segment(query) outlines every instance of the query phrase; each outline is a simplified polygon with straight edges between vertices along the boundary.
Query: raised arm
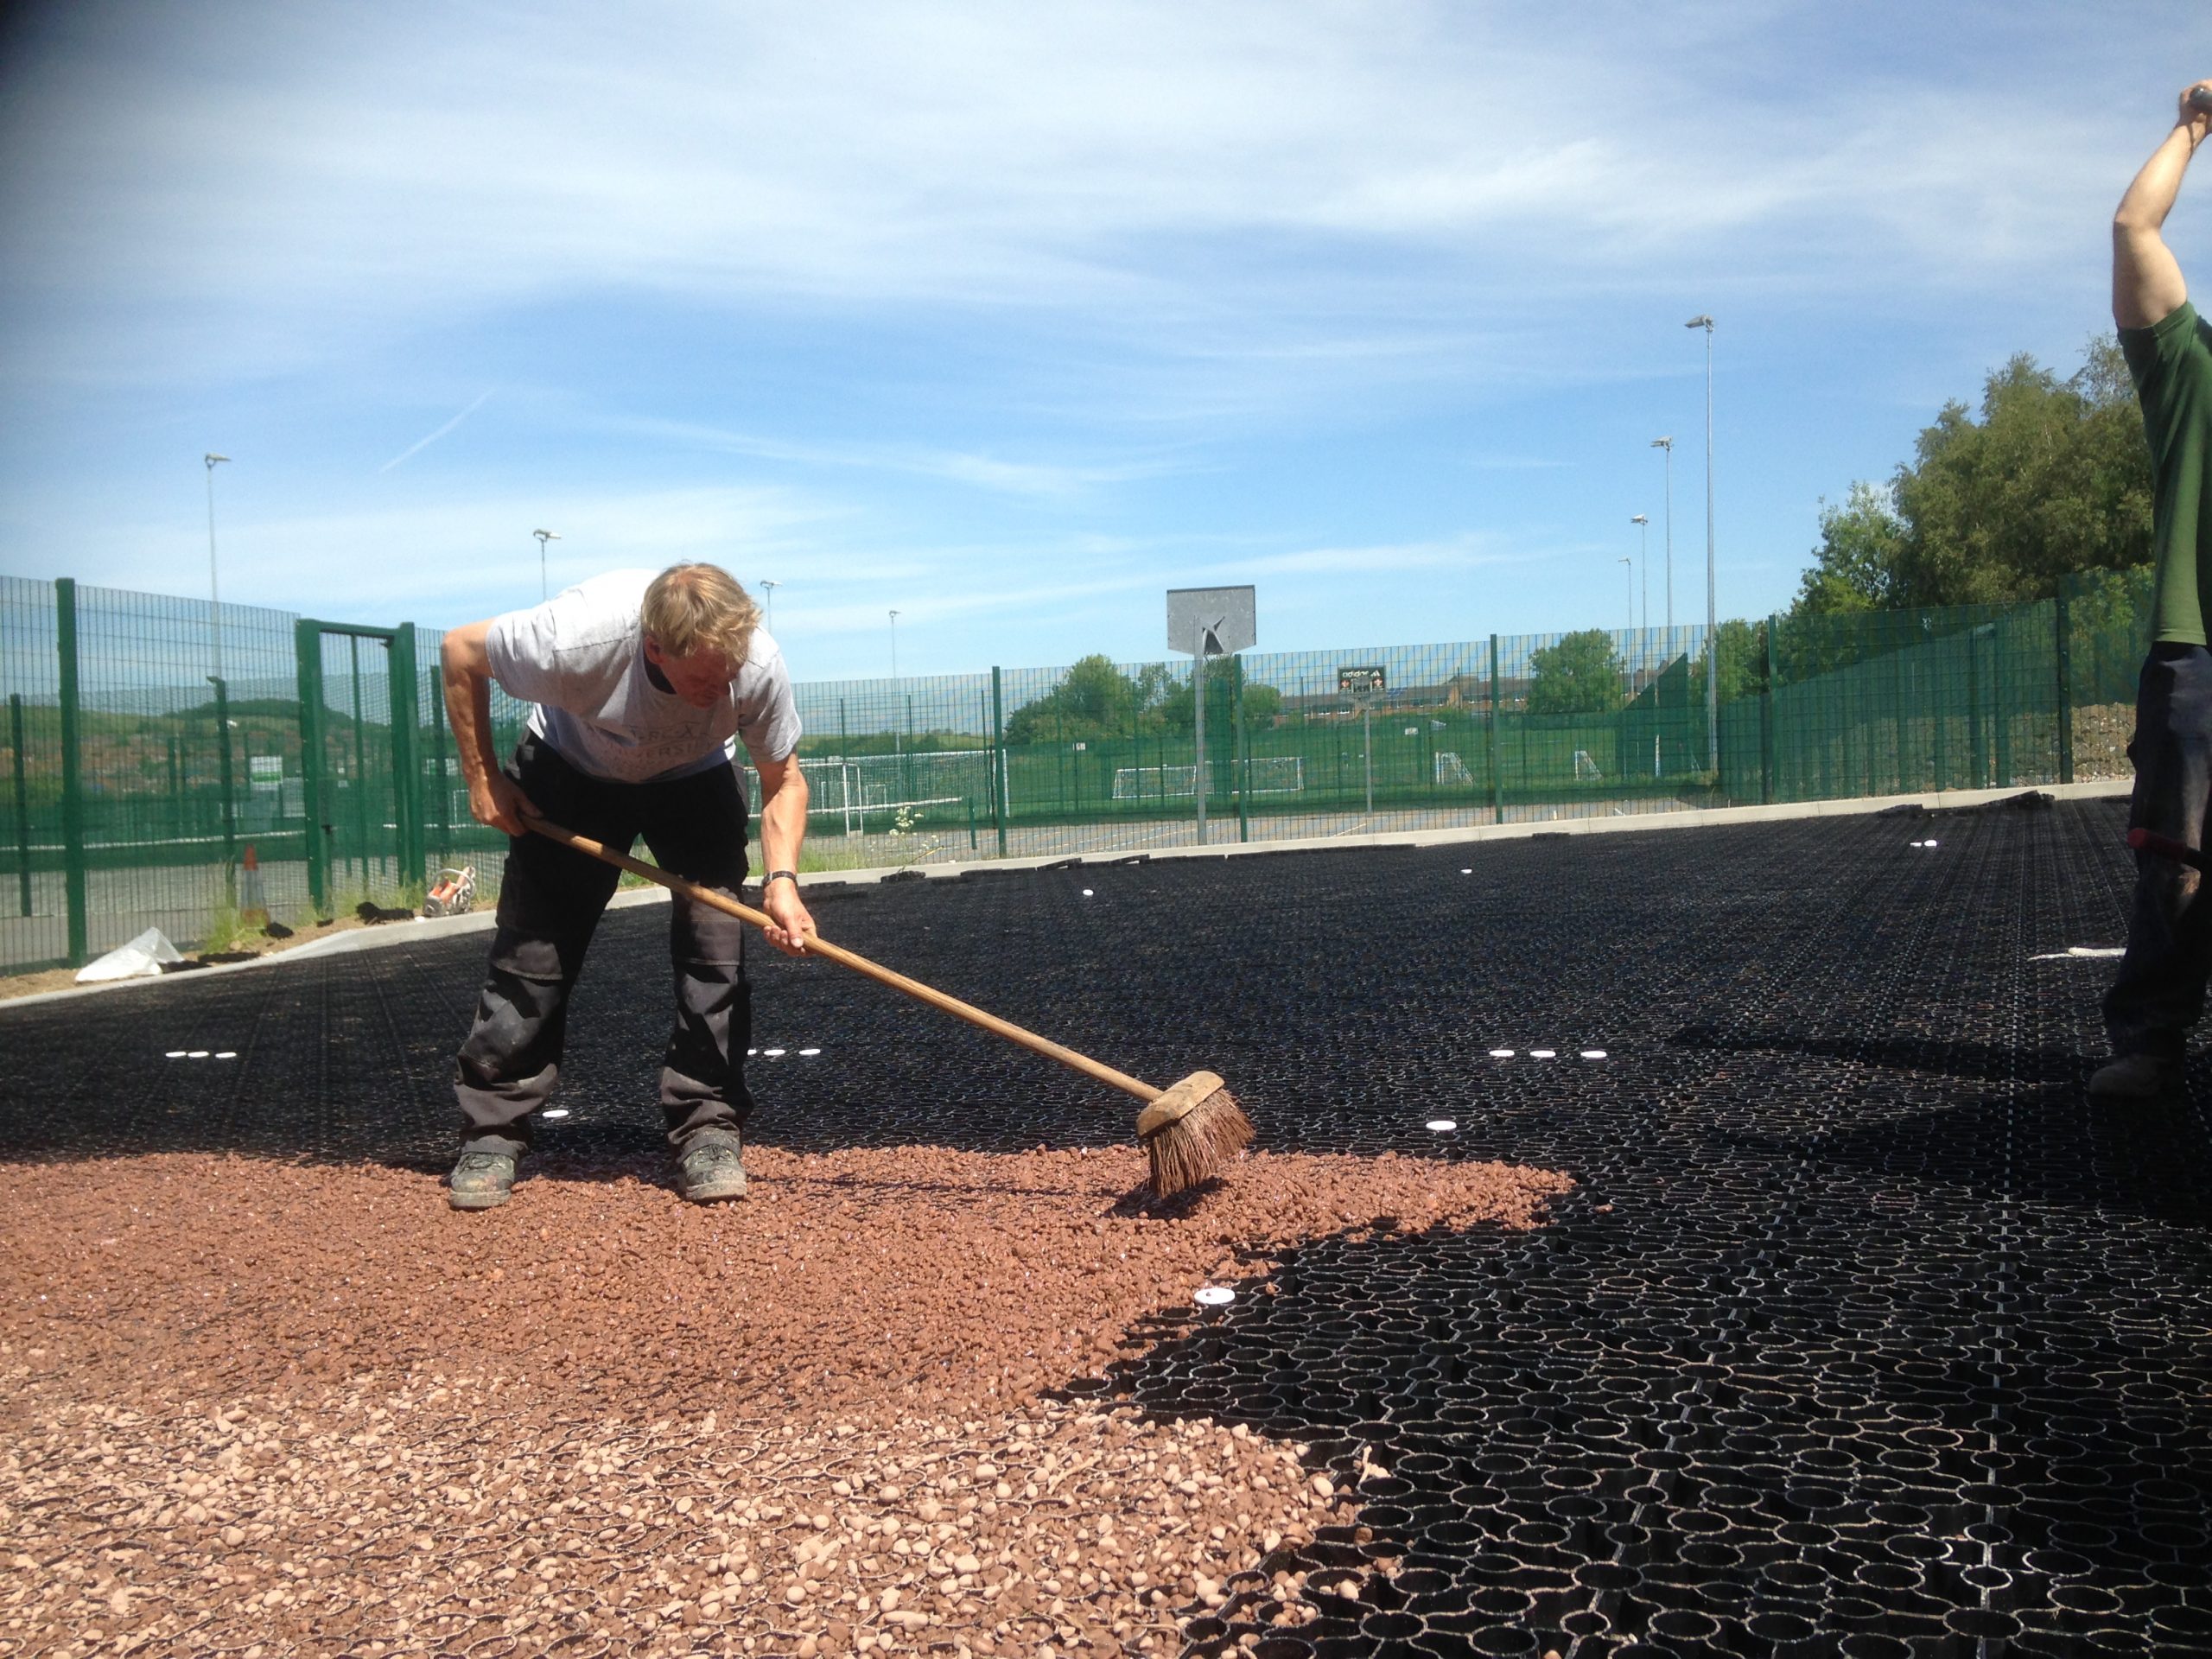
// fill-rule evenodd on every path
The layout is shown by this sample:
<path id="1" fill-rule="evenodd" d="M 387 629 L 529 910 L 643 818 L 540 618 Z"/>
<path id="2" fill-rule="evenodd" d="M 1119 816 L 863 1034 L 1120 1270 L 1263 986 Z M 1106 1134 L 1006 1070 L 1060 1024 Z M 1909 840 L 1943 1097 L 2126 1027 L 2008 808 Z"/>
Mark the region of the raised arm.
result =
<path id="1" fill-rule="evenodd" d="M 537 810 L 517 785 L 502 772 L 493 747 L 489 696 L 492 677 L 485 639 L 491 623 L 487 619 L 447 632 L 441 652 L 445 704 L 461 768 L 468 786 L 472 815 L 480 822 L 514 836 L 527 833 L 521 814 Z"/>
<path id="2" fill-rule="evenodd" d="M 2162 226 L 2174 204 L 2190 158 L 2212 126 L 2212 114 L 2192 105 L 2192 94 L 2212 86 L 2212 81 L 2199 81 L 2181 93 L 2176 124 L 2133 180 L 2113 219 L 2113 311 L 2116 323 L 2123 328 L 2149 327 L 2172 313 L 2189 297 L 2180 265 L 2162 237 Z"/>

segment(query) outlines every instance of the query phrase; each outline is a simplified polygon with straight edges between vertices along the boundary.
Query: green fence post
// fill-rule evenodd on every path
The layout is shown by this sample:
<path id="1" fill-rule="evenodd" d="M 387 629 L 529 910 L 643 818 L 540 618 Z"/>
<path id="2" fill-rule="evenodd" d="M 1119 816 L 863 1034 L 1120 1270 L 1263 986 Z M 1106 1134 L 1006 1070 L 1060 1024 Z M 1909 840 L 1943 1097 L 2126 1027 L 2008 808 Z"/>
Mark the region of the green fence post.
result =
<path id="1" fill-rule="evenodd" d="M 1240 842 L 1250 841 L 1248 806 L 1250 780 L 1248 738 L 1243 728 L 1243 674 L 1241 658 L 1232 656 L 1231 703 L 1233 737 L 1230 761 L 1232 774 L 1240 782 L 1236 792 Z"/>
<path id="2" fill-rule="evenodd" d="M 1949 681 L 1951 677 L 1946 671 L 1948 657 L 1948 640 L 1936 646 L 1937 653 L 1930 658 L 1930 677 L 1935 683 L 1930 702 L 1934 715 L 1933 737 L 1934 787 L 1939 791 L 1950 787 Z M 1920 614 L 1922 637 L 1927 638 L 1929 632 L 1924 613 Z"/>
<path id="3" fill-rule="evenodd" d="M 450 822 L 450 801 L 445 751 L 446 717 L 442 670 L 434 682 L 430 707 L 431 775 L 434 797 L 433 821 L 437 830 L 437 862 L 442 868 L 449 862 L 452 849 L 452 827 Z"/>
<path id="4" fill-rule="evenodd" d="M 328 826 L 323 823 L 323 784 L 322 686 L 320 630 L 315 623 L 302 619 L 295 626 L 305 848 L 311 904 L 319 917 L 329 915 Z"/>
<path id="5" fill-rule="evenodd" d="M 207 677 L 214 689 L 214 706 L 219 760 L 218 775 L 220 791 L 224 853 L 224 877 L 226 904 L 236 906 L 236 865 L 233 762 L 227 706 L 227 687 L 220 676 Z"/>
<path id="6" fill-rule="evenodd" d="M 421 802 L 421 772 L 416 753 L 420 712 L 413 623 L 402 623 L 395 631 L 388 649 L 388 685 L 391 710 L 396 818 L 399 828 L 402 890 L 412 883 L 425 881 L 427 860 Z"/>
<path id="7" fill-rule="evenodd" d="M 20 694 L 10 694 L 13 757 L 14 800 L 19 862 L 20 914 L 28 918 L 33 912 L 26 753 L 27 742 L 22 702 Z"/>
<path id="8" fill-rule="evenodd" d="M 360 667 L 359 658 L 359 634 L 348 632 L 349 664 L 353 744 L 353 764 L 350 787 L 354 806 L 355 855 L 360 861 L 360 880 L 364 892 L 374 890 L 371 873 L 373 843 L 371 834 L 368 800 L 369 772 L 365 753 L 365 720 L 362 702 Z M 391 665 L 387 650 L 387 672 Z"/>
<path id="9" fill-rule="evenodd" d="M 87 873 L 79 723 L 79 671 L 74 579 L 62 578 L 55 581 L 57 648 L 59 659 L 59 694 L 62 771 L 62 828 L 68 966 L 82 966 L 87 957 Z"/>
<path id="10" fill-rule="evenodd" d="M 1010 814 L 1010 795 L 1003 731 L 1002 681 L 1001 670 L 995 665 L 991 671 L 992 696 L 991 722 L 995 777 L 992 808 L 998 856 L 1006 856 L 1007 849 L 1007 818 Z"/>
<path id="11" fill-rule="evenodd" d="M 1500 669 L 1498 637 L 1493 632 L 1489 639 L 1490 672 L 1490 699 L 1487 737 L 1494 822 L 1501 824 L 1504 822 L 1498 724 L 1500 715 Z"/>
<path id="12" fill-rule="evenodd" d="M 1981 723 L 1979 658 L 1979 630 L 1969 627 L 1965 638 L 1967 680 L 1967 715 L 1968 728 L 1970 774 L 1967 788 L 1980 789 L 1987 785 L 1986 752 Z"/>
<path id="13" fill-rule="evenodd" d="M 2075 781 L 2071 715 L 2072 700 L 2070 646 L 2070 612 L 2067 585 L 2063 583 L 2054 601 L 2053 632 L 2056 679 L 2056 719 L 2059 781 L 2067 785 Z"/>
<path id="14" fill-rule="evenodd" d="M 855 778 L 849 741 L 846 700 L 841 697 L 838 703 L 840 731 L 840 796 L 844 809 L 841 820 L 842 834 L 849 838 L 852 834 L 854 820 L 852 793 Z"/>
<path id="15" fill-rule="evenodd" d="M 1992 673 L 1993 733 L 1992 737 L 1994 779 L 1999 787 L 2009 787 L 2012 781 L 2011 708 L 2016 676 L 2008 671 L 2004 638 L 1998 621 L 1993 621 L 1990 626 Z"/>
<path id="16" fill-rule="evenodd" d="M 1766 664 L 1765 691 L 1762 705 L 1762 738 L 1761 766 L 1763 804 L 1772 804 L 1776 796 L 1774 773 L 1776 696 L 1778 690 L 1778 656 L 1777 640 L 1779 617 L 1770 613 L 1766 628 L 1765 646 Z"/>

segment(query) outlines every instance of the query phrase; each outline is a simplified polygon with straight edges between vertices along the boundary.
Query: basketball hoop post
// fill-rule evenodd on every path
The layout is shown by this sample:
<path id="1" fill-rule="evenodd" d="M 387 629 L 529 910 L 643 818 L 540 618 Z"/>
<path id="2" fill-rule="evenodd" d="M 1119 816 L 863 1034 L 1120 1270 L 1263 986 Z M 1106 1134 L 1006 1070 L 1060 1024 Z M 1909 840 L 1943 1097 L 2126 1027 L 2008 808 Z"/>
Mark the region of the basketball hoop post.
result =
<path id="1" fill-rule="evenodd" d="M 1205 741 L 1206 663 L 1210 658 L 1231 656 L 1256 644 L 1255 588 L 1246 587 L 1168 590 L 1166 596 L 1168 645 L 1193 658 L 1195 827 L 1197 843 L 1205 845 L 1209 768 Z"/>

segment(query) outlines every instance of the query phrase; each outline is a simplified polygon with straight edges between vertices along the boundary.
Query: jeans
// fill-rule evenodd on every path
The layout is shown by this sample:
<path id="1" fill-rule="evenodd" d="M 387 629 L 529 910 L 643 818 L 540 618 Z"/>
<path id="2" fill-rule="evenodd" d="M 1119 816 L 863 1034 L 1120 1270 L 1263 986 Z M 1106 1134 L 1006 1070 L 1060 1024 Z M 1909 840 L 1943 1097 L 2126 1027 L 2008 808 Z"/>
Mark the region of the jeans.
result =
<path id="1" fill-rule="evenodd" d="M 521 1154 L 531 1142 L 531 1118 L 553 1092 L 563 1050 L 568 1001 L 597 923 L 620 877 L 617 868 L 533 833 L 511 839 L 487 972 L 473 1028 L 456 1057 L 455 1094 L 463 1118 L 463 1150 Z M 677 780 L 639 785 L 608 783 L 578 772 L 535 735 L 525 735 L 506 770 L 548 820 L 626 853 L 639 834 L 661 868 L 734 897 L 745 877 L 747 811 L 741 785 L 728 762 Z M 667 1138 L 678 1154 L 709 1139 L 731 1139 L 753 1109 L 741 1071 L 750 1034 L 750 994 L 743 962 L 745 924 L 725 912 L 672 893 L 670 943 L 676 1007 L 658 1084 Z"/>
<path id="2" fill-rule="evenodd" d="M 2212 909 L 2201 900 L 2202 875 L 2195 868 L 2141 852 L 2125 955 L 2103 1006 L 2113 1053 L 2177 1061 L 2183 1058 L 2189 1031 L 2202 1014 L 2212 968 Z M 2127 751 L 2137 769 L 2129 823 L 2202 849 L 2208 804 L 2212 801 L 2212 652 L 2200 645 L 2164 642 L 2153 646 L 2139 676 L 2135 734 Z"/>

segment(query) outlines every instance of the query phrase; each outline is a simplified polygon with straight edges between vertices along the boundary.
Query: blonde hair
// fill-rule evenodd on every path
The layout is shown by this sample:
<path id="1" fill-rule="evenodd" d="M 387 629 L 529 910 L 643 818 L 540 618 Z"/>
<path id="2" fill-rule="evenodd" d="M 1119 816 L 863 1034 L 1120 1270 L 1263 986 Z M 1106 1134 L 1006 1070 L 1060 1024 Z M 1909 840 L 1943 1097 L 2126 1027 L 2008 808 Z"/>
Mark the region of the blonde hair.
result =
<path id="1" fill-rule="evenodd" d="M 747 659 L 751 635 L 760 620 L 759 607 L 739 583 L 720 567 L 701 562 L 674 564 L 657 576 L 646 589 L 639 616 L 643 630 L 668 658 L 683 659 L 710 650 L 723 656 L 734 670 Z"/>

